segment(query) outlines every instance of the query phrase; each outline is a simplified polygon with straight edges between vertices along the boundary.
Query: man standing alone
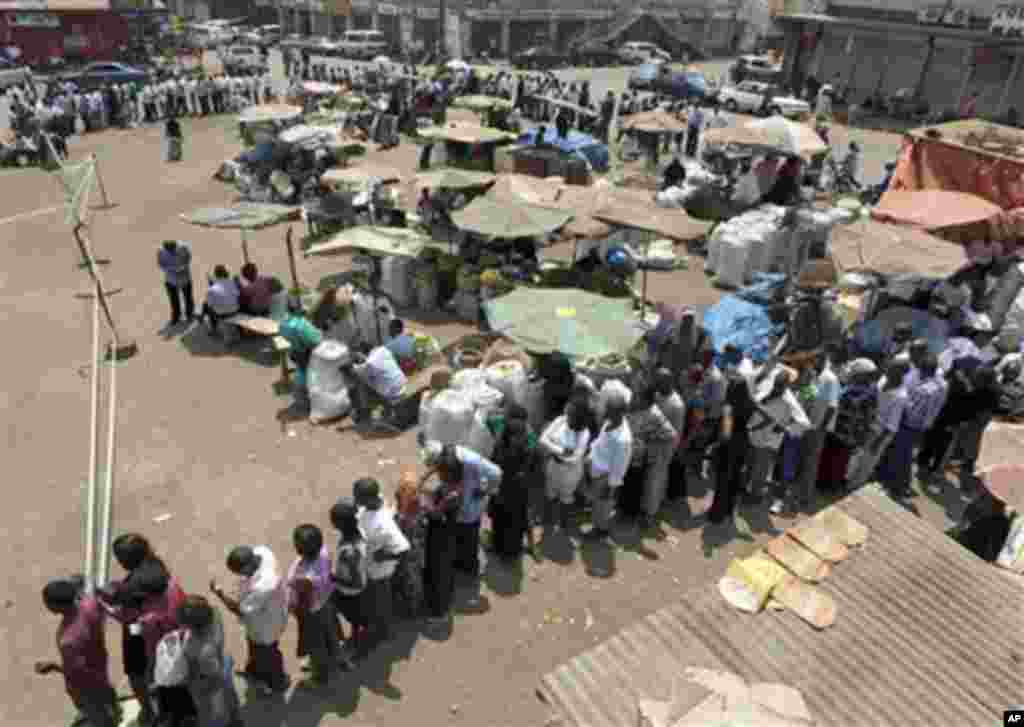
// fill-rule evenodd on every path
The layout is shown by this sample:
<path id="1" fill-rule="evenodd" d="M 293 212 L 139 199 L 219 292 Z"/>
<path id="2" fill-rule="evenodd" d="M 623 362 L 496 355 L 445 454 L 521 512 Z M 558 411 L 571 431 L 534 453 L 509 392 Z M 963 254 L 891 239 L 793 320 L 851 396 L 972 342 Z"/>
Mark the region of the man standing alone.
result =
<path id="1" fill-rule="evenodd" d="M 185 320 L 190 321 L 194 316 L 194 300 L 190 268 L 191 260 L 191 252 L 186 244 L 175 240 L 166 240 L 158 252 L 158 265 L 165 277 L 165 286 L 171 307 L 171 318 L 169 322 L 170 327 L 176 325 L 181 321 L 181 295 L 184 299 Z"/>

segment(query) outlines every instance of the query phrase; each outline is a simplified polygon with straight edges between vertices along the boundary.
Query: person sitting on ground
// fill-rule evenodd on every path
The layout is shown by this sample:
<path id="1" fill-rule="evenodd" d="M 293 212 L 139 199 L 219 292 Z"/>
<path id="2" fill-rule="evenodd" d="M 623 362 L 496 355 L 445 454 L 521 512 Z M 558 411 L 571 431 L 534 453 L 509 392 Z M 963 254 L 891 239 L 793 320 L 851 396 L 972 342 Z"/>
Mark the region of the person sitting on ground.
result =
<path id="1" fill-rule="evenodd" d="M 342 367 L 342 371 L 347 374 L 350 381 L 349 391 L 353 406 L 353 418 L 359 425 L 367 422 L 374 406 L 378 404 L 390 405 L 396 402 L 401 396 L 406 383 L 406 377 L 390 350 L 382 345 L 367 351 L 368 347 L 364 345 L 364 353 L 356 354 L 353 362 Z"/>
<path id="2" fill-rule="evenodd" d="M 272 278 L 260 275 L 256 265 L 250 262 L 241 267 L 241 276 L 234 279 L 239 289 L 239 307 L 245 313 L 255 316 L 266 316 L 270 314 L 271 306 L 271 300 L 275 292 L 275 282 Z"/>
<path id="3" fill-rule="evenodd" d="M 240 309 L 240 292 L 237 284 L 231 277 L 225 265 L 217 265 L 214 270 L 214 276 L 210 278 L 206 301 L 200 316 L 208 320 L 212 332 L 217 333 L 219 322 L 238 313 Z"/>
<path id="4" fill-rule="evenodd" d="M 415 338 L 410 334 L 405 332 L 405 326 L 403 320 L 395 318 L 389 323 L 389 339 L 385 346 L 393 355 L 398 361 L 400 365 L 404 365 L 407 361 L 414 361 L 415 357 Z"/>

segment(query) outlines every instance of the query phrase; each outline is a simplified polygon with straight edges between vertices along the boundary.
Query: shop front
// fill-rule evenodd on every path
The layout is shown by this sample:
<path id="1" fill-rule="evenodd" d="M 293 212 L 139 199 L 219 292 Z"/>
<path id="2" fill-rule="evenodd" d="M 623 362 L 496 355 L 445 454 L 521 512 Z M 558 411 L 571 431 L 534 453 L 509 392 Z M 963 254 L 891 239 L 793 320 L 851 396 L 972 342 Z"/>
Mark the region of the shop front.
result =
<path id="1" fill-rule="evenodd" d="M 107 0 L 56 0 L 50 3 L 43 0 L 0 0 L 0 45 L 6 48 L 16 48 L 21 61 L 31 65 L 44 65 L 55 59 L 74 61 L 92 61 L 112 58 L 120 48 L 127 48 L 131 39 L 129 24 L 126 18 L 111 11 Z"/>

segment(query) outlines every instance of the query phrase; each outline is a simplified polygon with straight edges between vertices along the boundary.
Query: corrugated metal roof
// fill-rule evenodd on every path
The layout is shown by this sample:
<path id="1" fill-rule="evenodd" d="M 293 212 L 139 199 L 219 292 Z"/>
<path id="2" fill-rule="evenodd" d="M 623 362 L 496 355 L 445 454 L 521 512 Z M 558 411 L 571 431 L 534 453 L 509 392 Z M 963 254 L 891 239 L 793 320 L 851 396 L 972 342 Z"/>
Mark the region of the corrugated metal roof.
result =
<path id="1" fill-rule="evenodd" d="M 789 612 L 741 613 L 725 603 L 712 582 L 545 675 L 541 689 L 548 701 L 576 727 L 630 727 L 636 723 L 637 698 L 667 699 L 673 691 L 687 703 L 697 704 L 709 692 L 686 682 L 682 673 L 687 666 L 730 671 L 751 682 L 784 683 L 801 691 L 818 725 L 868 726 L 949 724 L 961 727 L 1000 724 L 1003 709 L 1024 702 L 1024 614 L 1024 585 L 979 559 L 874 488 L 866 488 L 838 505 L 871 530 L 867 544 L 837 566 L 822 586 L 837 603 L 837 623 L 825 631 L 816 631 Z"/>

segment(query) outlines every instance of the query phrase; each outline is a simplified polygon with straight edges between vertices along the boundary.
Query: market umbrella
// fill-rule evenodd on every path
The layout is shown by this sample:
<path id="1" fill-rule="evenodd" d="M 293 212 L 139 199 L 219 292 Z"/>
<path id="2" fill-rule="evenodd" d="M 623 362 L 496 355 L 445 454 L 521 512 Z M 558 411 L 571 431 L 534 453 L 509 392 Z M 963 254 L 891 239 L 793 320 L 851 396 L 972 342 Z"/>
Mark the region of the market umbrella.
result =
<path id="1" fill-rule="evenodd" d="M 483 111 L 495 108 L 511 109 L 513 106 L 512 102 L 506 99 L 498 97 L 483 95 L 470 95 L 456 98 L 453 102 L 453 106 L 459 108 L 463 108 L 475 111 Z"/>
<path id="2" fill-rule="evenodd" d="M 428 235 L 406 228 L 371 226 L 358 226 L 343 230 L 326 241 L 314 245 L 305 251 L 304 257 L 360 253 L 376 255 L 392 255 L 413 258 L 418 257 L 422 250 L 428 247 L 444 249 L 444 245 L 436 242 Z"/>
<path id="3" fill-rule="evenodd" d="M 389 56 L 379 55 L 373 59 L 372 63 L 380 65 L 388 65 L 392 62 Z"/>
<path id="4" fill-rule="evenodd" d="M 301 107 L 283 104 L 264 104 L 250 107 L 240 112 L 238 119 L 241 123 L 248 124 L 275 121 L 288 121 L 299 117 L 303 114 Z"/>
<path id="5" fill-rule="evenodd" d="M 621 125 L 622 129 L 659 133 L 678 133 L 686 131 L 686 121 L 673 114 L 660 110 L 644 112 L 631 115 L 625 118 Z"/>
<path id="6" fill-rule="evenodd" d="M 487 196 L 497 201 L 509 204 L 529 203 L 543 205 L 554 200 L 558 192 L 558 185 L 541 178 L 515 173 L 507 173 L 498 175 L 493 186 L 487 191 Z"/>
<path id="7" fill-rule="evenodd" d="M 495 181 L 495 175 L 491 173 L 453 168 L 443 168 L 417 174 L 414 181 L 417 187 L 421 188 L 461 190 L 485 186 Z"/>
<path id="8" fill-rule="evenodd" d="M 588 115 L 594 117 L 599 116 L 599 113 L 589 108 L 587 108 L 566 100 L 550 97 L 535 97 L 539 101 L 561 107 L 579 114 Z"/>
<path id="9" fill-rule="evenodd" d="M 836 226 L 831 233 L 830 248 L 832 256 L 843 272 L 858 270 L 871 271 L 889 275 L 900 274 L 919 274 L 941 278 L 947 277 L 963 266 L 967 261 L 963 246 L 950 243 L 921 229 L 905 225 L 895 225 L 869 219 L 862 219 L 852 224 Z"/>
<path id="10" fill-rule="evenodd" d="M 452 215 L 453 223 L 461 229 L 491 238 L 506 239 L 543 236 L 563 227 L 573 216 L 562 211 L 530 204 L 506 204 L 483 195 Z"/>
<path id="11" fill-rule="evenodd" d="M 282 131 L 278 136 L 279 141 L 287 144 L 300 145 L 314 145 L 331 141 L 337 139 L 341 128 L 337 126 L 325 126 L 301 124 Z"/>
<path id="12" fill-rule="evenodd" d="M 517 135 L 494 128 L 465 122 L 454 121 L 442 126 L 432 126 L 417 130 L 417 138 L 422 142 L 450 141 L 471 144 L 479 144 L 494 143 L 507 140 L 512 141 L 518 139 Z"/>
<path id="13" fill-rule="evenodd" d="M 199 226 L 224 229 L 241 229 L 243 257 L 245 262 L 250 262 L 246 231 L 259 229 L 297 218 L 301 211 L 301 207 L 249 202 L 241 202 L 228 207 L 212 207 L 200 208 L 180 216 L 187 223 Z"/>
<path id="14" fill-rule="evenodd" d="M 920 190 L 893 190 L 885 193 L 871 215 L 880 220 L 913 225 L 929 230 L 935 230 L 987 221 L 999 215 L 1002 211 L 1000 207 L 979 196 L 969 193 L 935 189 Z"/>
<path id="15" fill-rule="evenodd" d="M 401 181 L 403 175 L 395 169 L 374 164 L 367 164 L 354 167 L 329 169 L 321 177 L 321 182 L 328 185 L 339 186 L 348 186 L 364 184 L 370 181 L 377 180 L 383 183 L 392 183 Z"/>
<path id="16" fill-rule="evenodd" d="M 491 329 L 511 339 L 528 350 L 540 353 L 559 351 L 571 357 L 582 358 L 626 353 L 641 338 L 643 331 L 633 315 L 629 299 L 615 299 L 572 288 L 546 289 L 521 286 L 508 294 L 483 303 L 483 309 Z"/>
<path id="17" fill-rule="evenodd" d="M 445 68 L 451 70 L 468 71 L 472 67 L 468 63 L 463 60 L 459 59 L 454 59 L 449 61 L 445 64 Z"/>
<path id="18" fill-rule="evenodd" d="M 780 116 L 774 116 L 770 118 L 752 121 L 740 126 L 731 126 L 718 129 L 710 129 L 705 132 L 705 142 L 711 144 L 732 145 L 749 147 L 775 153 L 808 158 L 827 151 L 828 146 L 811 126 L 790 121 Z"/>

